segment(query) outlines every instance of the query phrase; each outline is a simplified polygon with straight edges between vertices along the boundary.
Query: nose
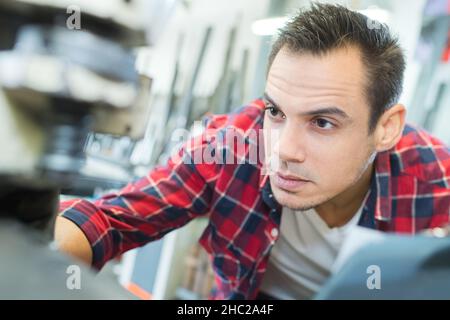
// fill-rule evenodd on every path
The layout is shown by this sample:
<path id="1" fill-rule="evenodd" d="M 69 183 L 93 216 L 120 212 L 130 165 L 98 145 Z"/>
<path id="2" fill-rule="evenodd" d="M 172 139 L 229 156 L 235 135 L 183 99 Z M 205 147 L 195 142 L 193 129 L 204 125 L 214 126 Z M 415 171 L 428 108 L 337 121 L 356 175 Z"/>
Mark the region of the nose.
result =
<path id="1" fill-rule="evenodd" d="M 286 123 L 284 127 L 279 129 L 278 136 L 278 146 L 275 146 L 274 153 L 278 155 L 279 159 L 284 162 L 299 163 L 304 162 L 306 157 L 305 148 L 303 142 L 304 132 L 303 134 L 301 128 L 294 124 Z"/>

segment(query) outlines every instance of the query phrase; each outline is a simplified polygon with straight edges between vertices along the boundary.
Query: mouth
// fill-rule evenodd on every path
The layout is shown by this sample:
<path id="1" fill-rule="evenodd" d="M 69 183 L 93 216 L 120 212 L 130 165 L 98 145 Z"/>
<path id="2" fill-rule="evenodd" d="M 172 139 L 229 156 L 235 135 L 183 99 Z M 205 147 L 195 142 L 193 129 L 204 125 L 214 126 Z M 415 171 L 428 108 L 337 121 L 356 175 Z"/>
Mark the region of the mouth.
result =
<path id="1" fill-rule="evenodd" d="M 281 189 L 292 192 L 294 191 L 298 191 L 299 189 L 303 187 L 307 184 L 311 182 L 311 181 L 302 178 L 289 174 L 282 174 L 278 172 L 274 175 L 274 177 L 273 182 L 275 186 Z"/>

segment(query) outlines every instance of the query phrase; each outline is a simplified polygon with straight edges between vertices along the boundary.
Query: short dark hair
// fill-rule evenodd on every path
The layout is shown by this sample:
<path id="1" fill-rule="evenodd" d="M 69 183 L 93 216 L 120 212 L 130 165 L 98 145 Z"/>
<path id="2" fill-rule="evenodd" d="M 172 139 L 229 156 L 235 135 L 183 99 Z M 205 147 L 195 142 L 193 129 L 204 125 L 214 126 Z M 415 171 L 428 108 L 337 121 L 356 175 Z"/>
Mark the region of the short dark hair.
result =
<path id="1" fill-rule="evenodd" d="M 365 94 L 371 108 L 369 124 L 369 133 L 372 133 L 381 115 L 392 106 L 397 103 L 402 91 L 405 62 L 404 54 L 398 43 L 398 39 L 392 36 L 387 25 L 372 21 L 363 14 L 350 10 L 340 5 L 336 5 L 313 3 L 311 8 L 300 12 L 294 17 L 280 30 L 277 38 L 273 44 L 268 63 L 269 70 L 278 52 L 284 47 L 295 53 L 309 53 L 321 55 L 345 46 L 354 46 L 360 50 L 363 63 L 367 69 L 367 74 Z"/>

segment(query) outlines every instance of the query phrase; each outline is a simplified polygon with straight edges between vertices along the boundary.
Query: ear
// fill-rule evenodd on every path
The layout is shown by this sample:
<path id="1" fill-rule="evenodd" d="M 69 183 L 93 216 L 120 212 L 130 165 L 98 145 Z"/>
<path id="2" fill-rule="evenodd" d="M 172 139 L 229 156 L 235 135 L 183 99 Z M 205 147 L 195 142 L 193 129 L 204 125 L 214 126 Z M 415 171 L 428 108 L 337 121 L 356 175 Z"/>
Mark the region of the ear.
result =
<path id="1" fill-rule="evenodd" d="M 403 130 L 405 125 L 406 109 L 404 106 L 405 105 L 397 104 L 385 111 L 383 115 L 379 119 L 375 132 L 376 142 L 375 140 L 377 153 L 388 150 L 395 146 L 399 141 L 401 139 Z"/>

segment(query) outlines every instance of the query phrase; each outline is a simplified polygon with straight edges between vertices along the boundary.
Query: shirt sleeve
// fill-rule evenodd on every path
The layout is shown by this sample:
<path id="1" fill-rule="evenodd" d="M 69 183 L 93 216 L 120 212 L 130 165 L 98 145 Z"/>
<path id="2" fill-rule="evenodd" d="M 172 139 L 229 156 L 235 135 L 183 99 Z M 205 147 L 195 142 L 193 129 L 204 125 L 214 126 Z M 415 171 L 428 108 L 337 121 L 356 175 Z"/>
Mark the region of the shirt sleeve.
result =
<path id="1" fill-rule="evenodd" d="M 210 143 L 204 137 L 200 136 L 192 139 L 182 147 L 176 155 L 172 156 L 166 166 L 159 166 L 150 171 L 147 175 L 126 186 L 118 193 L 108 194 L 93 202 L 82 199 L 78 199 L 61 202 L 60 207 L 60 216 L 67 218 L 79 226 L 86 236 L 93 250 L 93 267 L 99 269 L 109 260 L 126 251 L 162 237 L 169 232 L 184 225 L 196 217 L 208 214 L 210 207 L 214 180 L 218 173 L 219 167 L 215 164 L 195 163 L 194 154 Z"/>

